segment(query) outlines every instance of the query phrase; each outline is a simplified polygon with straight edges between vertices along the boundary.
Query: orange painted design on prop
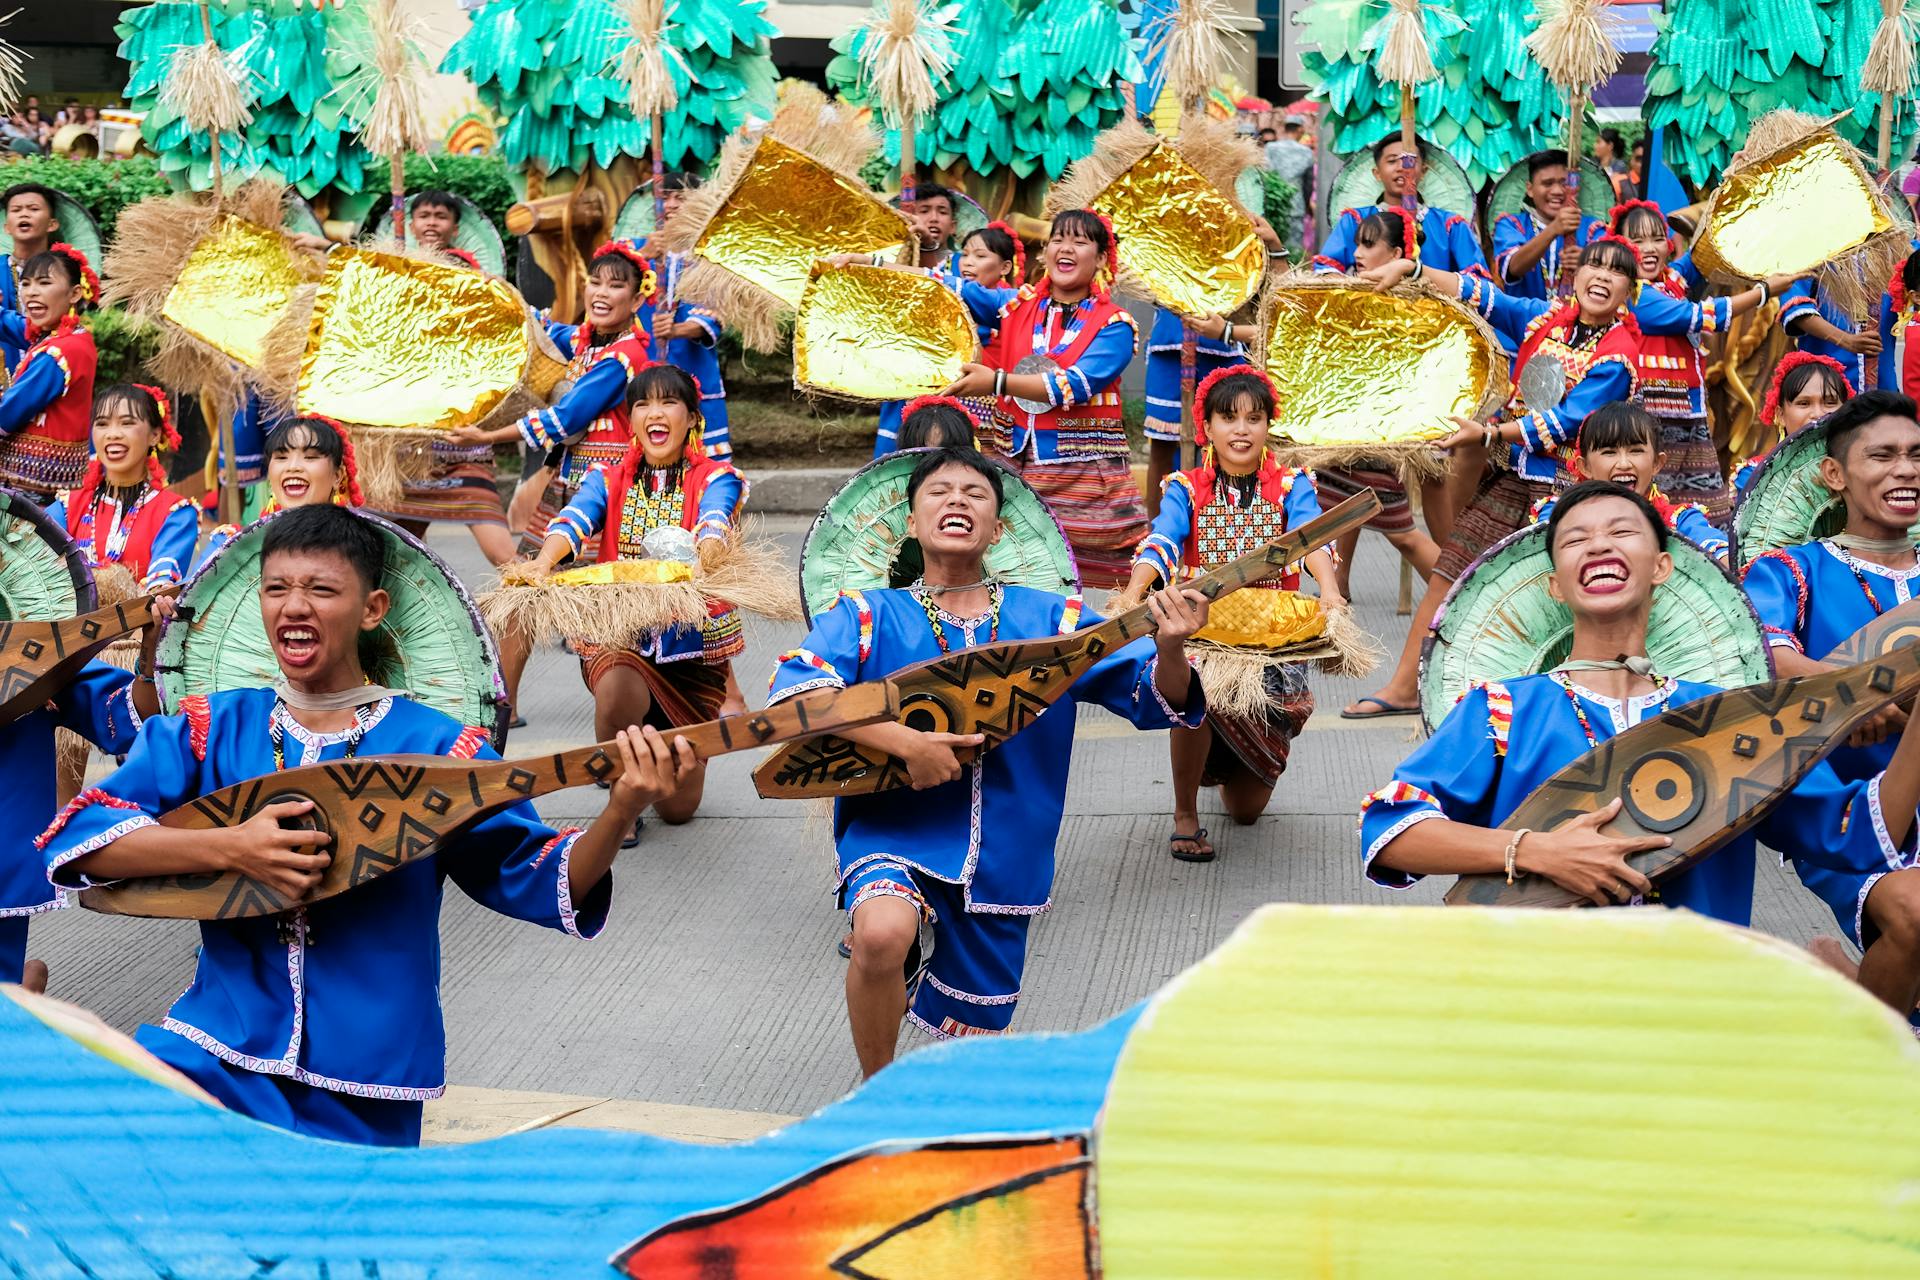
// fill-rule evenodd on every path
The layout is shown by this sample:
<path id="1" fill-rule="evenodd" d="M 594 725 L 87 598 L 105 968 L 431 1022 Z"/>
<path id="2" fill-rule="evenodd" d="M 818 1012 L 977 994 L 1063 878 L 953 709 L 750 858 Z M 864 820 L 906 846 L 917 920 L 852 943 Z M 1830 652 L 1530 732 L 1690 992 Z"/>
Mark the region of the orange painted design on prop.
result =
<path id="1" fill-rule="evenodd" d="M 1089 1161 L 1084 1137 L 1064 1139 L 939 1144 L 905 1151 L 860 1155 L 816 1170 L 744 1204 L 683 1219 L 642 1238 L 611 1260 L 620 1274 L 649 1280 L 725 1276 L 739 1280 L 877 1280 L 894 1277 L 934 1280 L 991 1274 L 1086 1280 L 1091 1276 L 1087 1176 Z"/>

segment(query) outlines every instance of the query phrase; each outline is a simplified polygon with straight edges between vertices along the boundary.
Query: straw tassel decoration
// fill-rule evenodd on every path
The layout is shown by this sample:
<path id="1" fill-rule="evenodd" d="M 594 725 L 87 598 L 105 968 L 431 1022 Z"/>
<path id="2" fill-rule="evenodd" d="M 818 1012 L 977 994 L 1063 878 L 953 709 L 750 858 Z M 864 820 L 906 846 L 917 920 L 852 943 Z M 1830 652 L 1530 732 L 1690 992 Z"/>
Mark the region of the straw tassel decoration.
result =
<path id="1" fill-rule="evenodd" d="M 1862 90 L 1877 93 L 1881 96 L 1876 156 L 1878 169 L 1884 173 L 1890 165 L 1892 128 L 1899 101 L 1911 93 L 1914 85 L 1915 45 L 1920 38 L 1920 5 L 1910 0 L 1881 0 L 1883 16 L 1875 31 L 1860 77 Z"/>
<path id="2" fill-rule="evenodd" d="M 0 114 L 10 114 L 18 108 L 25 85 L 24 56 L 19 48 L 6 40 L 0 38 Z M 9 23 L 21 12 L 17 9 L 0 18 L 0 28 Z"/>
<path id="3" fill-rule="evenodd" d="M 879 0 L 863 25 L 866 37 L 859 54 L 860 74 L 885 119 L 900 132 L 899 172 L 902 204 L 915 200 L 916 165 L 915 134 L 918 121 L 938 107 L 940 86 L 945 80 L 954 60 L 952 37 L 957 33 L 951 21 L 958 11 L 958 5 L 930 6 L 922 0 Z"/>

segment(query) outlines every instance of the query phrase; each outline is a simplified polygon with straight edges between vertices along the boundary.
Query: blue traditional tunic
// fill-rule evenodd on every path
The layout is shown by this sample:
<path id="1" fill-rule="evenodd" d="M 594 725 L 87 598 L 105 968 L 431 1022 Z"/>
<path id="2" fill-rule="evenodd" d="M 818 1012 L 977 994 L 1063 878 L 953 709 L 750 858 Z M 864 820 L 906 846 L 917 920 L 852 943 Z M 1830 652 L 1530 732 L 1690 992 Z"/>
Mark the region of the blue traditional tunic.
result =
<path id="1" fill-rule="evenodd" d="M 596 935 L 604 923 L 613 885 L 610 874 L 576 905 L 568 883 L 569 856 L 578 832 L 549 829 L 525 802 L 471 827 L 445 849 L 344 894 L 277 917 L 201 922 L 202 946 L 194 981 L 158 1027 L 141 1027 L 138 1038 L 173 1063 L 182 1062 L 182 1037 L 206 1053 L 186 1056 L 224 1097 L 264 1101 L 247 1113 L 286 1124 L 285 1103 L 304 1132 L 398 1145 L 418 1141 L 421 1102 L 445 1092 L 445 1033 L 439 996 L 441 887 L 449 877 L 470 897 L 495 911 L 583 938 Z M 82 888 L 90 882 L 67 865 L 203 794 L 275 771 L 273 734 L 280 731 L 289 767 L 344 758 L 351 732 L 316 735 L 291 718 L 272 689 L 249 689 L 183 699 L 182 714 L 147 720 L 123 767 L 69 804 L 40 838 L 46 875 L 57 885 Z M 483 729 L 464 727 L 437 711 L 405 698 L 389 698 L 364 709 L 358 755 L 422 754 L 497 760 Z M 388 1102 L 374 1111 L 370 1134 L 339 1122 L 341 1100 L 309 1092 Z M 301 1089 L 269 1092 L 248 1073 Z"/>
<path id="2" fill-rule="evenodd" d="M 0 311 L 18 313 L 20 306 L 17 276 L 18 266 L 12 254 L 0 255 Z M 17 332 L 10 326 L 0 327 L 0 358 L 8 369 L 12 369 L 26 350 L 23 332 Z"/>
<path id="3" fill-rule="evenodd" d="M 1000 309 L 1017 294 L 1016 288 L 984 286 L 959 274 L 957 253 L 939 267 L 928 272 L 961 297 L 975 317 L 977 337 L 983 346 L 993 338 L 994 326 L 979 319 L 982 314 L 998 315 Z M 898 450 L 898 435 L 906 402 L 897 400 L 881 403 L 874 452 L 875 459 Z"/>
<path id="4" fill-rule="evenodd" d="M 1205 702 L 1197 676 L 1182 709 L 1167 704 L 1154 683 L 1157 655 L 1149 637 L 1117 649 L 1072 685 L 1068 695 L 1015 736 L 964 767 L 958 779 L 926 790 L 851 797 L 836 802 L 834 822 L 841 902 L 850 912 L 874 896 L 898 896 L 913 901 L 934 930 L 922 943 L 929 969 L 913 995 L 910 1018 L 933 1034 L 944 1037 L 1005 1030 L 1018 997 L 1027 922 L 1051 906 L 1055 843 L 1063 815 L 1077 703 L 1101 704 L 1143 729 L 1198 725 Z M 911 589 L 844 593 L 818 619 L 801 647 L 782 655 L 770 681 L 770 704 L 810 689 L 837 688 L 884 677 L 906 666 L 943 655 L 926 608 Z M 1081 611 L 1080 599 L 1010 585 L 999 589 L 998 610 L 971 621 L 938 614 L 948 644 L 954 652 L 974 644 L 1061 635 L 1100 620 Z"/>
<path id="5" fill-rule="evenodd" d="M 1813 354 L 1829 356 L 1840 363 L 1850 384 L 1856 388 L 1863 387 L 1861 356 L 1835 343 L 1800 332 L 1800 323 L 1810 316 L 1819 316 L 1844 334 L 1853 334 L 1858 330 L 1851 317 L 1832 300 L 1826 291 L 1811 280 L 1802 280 L 1788 287 L 1780 296 L 1778 323 L 1792 338 L 1796 349 Z"/>
<path id="6" fill-rule="evenodd" d="M 1547 673 L 1474 687 L 1451 711 L 1435 733 L 1396 769 L 1391 783 L 1367 796 L 1361 808 L 1360 839 L 1364 873 L 1374 884 L 1405 889 L 1419 878 L 1377 864 L 1378 854 L 1411 825 L 1436 817 L 1488 828 L 1502 824 L 1538 786 L 1590 749 L 1590 739 L 1595 744 L 1666 710 L 1718 692 L 1712 685 L 1668 680 L 1659 690 L 1621 702 L 1577 686 L 1566 673 Z M 1878 779 L 1845 783 L 1824 763 L 1812 770 L 1787 800 L 1748 833 L 1659 887 L 1659 901 L 1742 926 L 1751 923 L 1755 836 L 1794 860 L 1798 869 L 1810 866 L 1859 875 L 1901 866 L 1907 853 L 1891 843 L 1880 806 Z"/>
<path id="7" fill-rule="evenodd" d="M 1177 443 L 1181 440 L 1182 413 L 1180 360 L 1183 341 L 1183 326 L 1180 314 L 1163 308 L 1157 309 L 1148 340 L 1145 373 L 1145 433 L 1149 439 Z M 1195 385 L 1218 368 L 1249 363 L 1244 344 L 1196 336 Z M 1196 440 L 1204 439 L 1204 428 L 1196 428 Z"/>
<path id="8" fill-rule="evenodd" d="M 1724 564 L 1730 545 L 1728 537 L 1712 524 L 1704 508 L 1695 503 L 1672 504 L 1666 501 L 1656 489 L 1650 499 L 1665 518 L 1670 529 Z M 1536 524 L 1549 521 L 1558 498 L 1548 497 L 1535 504 L 1532 515 Z"/>
<path id="9" fill-rule="evenodd" d="M 1509 264 L 1514 253 L 1534 238 L 1552 220 L 1541 215 L 1530 205 L 1524 205 L 1520 210 L 1502 215 L 1493 225 L 1494 278 L 1507 291 L 1517 296 L 1541 300 L 1559 296 L 1557 289 L 1565 240 L 1557 236 L 1549 243 L 1543 256 L 1516 280 L 1510 275 Z M 1607 226 L 1602 220 L 1583 214 L 1575 238 L 1576 246 L 1585 246 L 1597 237 L 1607 233 Z"/>
<path id="10" fill-rule="evenodd" d="M 1491 279 L 1481 246 L 1468 219 L 1457 213 L 1421 205 L 1417 211 L 1421 240 L 1419 251 L 1421 261 L 1440 269 Z M 1327 237 L 1311 261 L 1316 273 L 1349 273 L 1352 269 L 1360 224 L 1383 205 L 1375 204 L 1344 210 L 1331 226 Z"/>
<path id="11" fill-rule="evenodd" d="M 44 861 L 34 843 L 35 827 L 57 807 L 55 728 L 65 728 L 77 733 L 109 755 L 130 750 L 140 721 L 131 701 L 132 674 L 96 661 L 87 664 L 76 679 L 55 695 L 50 703 L 0 728 L 0 776 L 7 778 L 9 822 L 0 826 L 0 982 L 19 982 L 25 955 L 28 917 L 63 906 L 64 899 L 47 880 Z"/>

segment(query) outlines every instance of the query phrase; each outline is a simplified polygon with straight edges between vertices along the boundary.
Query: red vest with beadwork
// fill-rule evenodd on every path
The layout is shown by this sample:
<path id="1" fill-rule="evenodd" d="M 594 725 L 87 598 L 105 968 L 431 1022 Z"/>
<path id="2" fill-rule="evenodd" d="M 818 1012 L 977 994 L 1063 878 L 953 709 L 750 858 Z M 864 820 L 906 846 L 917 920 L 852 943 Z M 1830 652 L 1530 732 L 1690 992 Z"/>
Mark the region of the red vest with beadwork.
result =
<path id="1" fill-rule="evenodd" d="M 1263 455 L 1249 507 L 1236 506 L 1213 466 L 1205 466 L 1180 473 L 1193 495 L 1193 528 L 1183 550 L 1182 563 L 1195 570 L 1230 563 L 1287 532 L 1286 498 L 1302 470 L 1277 463 L 1269 452 Z M 1295 562 L 1280 575 L 1250 585 L 1297 591 L 1301 576 Z"/>
<path id="2" fill-rule="evenodd" d="M 565 449 L 560 469 L 563 478 L 577 485 L 597 465 L 617 466 L 633 439 L 624 394 L 615 405 L 592 421 L 583 436 Z M 638 326 L 601 347 L 590 346 L 591 326 L 583 322 L 576 331 L 574 347 L 564 378 L 570 384 L 603 360 L 616 359 L 624 366 L 628 381 L 650 362 L 648 337 Z"/>
<path id="3" fill-rule="evenodd" d="M 1529 411 L 1520 390 L 1517 375 L 1536 354 L 1552 355 L 1562 367 L 1565 390 L 1572 390 L 1594 366 L 1610 360 L 1623 364 L 1637 377 L 1639 347 L 1643 340 L 1639 328 L 1630 315 L 1624 316 L 1594 340 L 1582 346 L 1573 345 L 1572 336 L 1579 317 L 1578 306 L 1568 305 L 1538 317 L 1530 324 L 1512 364 L 1517 377 L 1507 411 L 1509 418 L 1524 418 Z"/>
<path id="4" fill-rule="evenodd" d="M 1704 375 L 1700 352 L 1692 335 L 1682 334 L 1653 335 L 1641 333 L 1635 367 L 1641 387 L 1664 387 L 1690 390 L 1703 387 Z M 1642 286 L 1660 290 L 1681 302 L 1688 301 L 1688 289 L 1684 278 L 1669 267 L 1662 279 Z"/>
<path id="5" fill-rule="evenodd" d="M 635 489 L 638 460 L 607 468 L 607 526 L 599 540 L 598 560 L 603 563 L 625 558 L 639 558 L 645 555 L 640 541 L 648 532 L 674 521 L 690 531 L 698 524 L 705 487 L 719 474 L 739 474 L 732 465 L 689 450 L 677 493 L 669 489 L 653 495 Z"/>
<path id="6" fill-rule="evenodd" d="M 1002 311 L 998 331 L 983 356 L 985 365 L 1011 373 L 1030 355 L 1043 354 L 1062 370 L 1075 366 L 1095 338 L 1115 316 L 1124 317 L 1124 311 L 1107 296 L 1092 296 L 1064 323 L 1046 293 L 1029 284 Z M 1008 436 L 1004 446 L 1011 452 L 1023 452 L 1027 432 L 1052 434 L 1052 449 L 1035 447 L 1041 460 L 1104 455 L 1130 457 L 1122 412 L 1118 378 L 1112 385 L 1096 393 L 1085 403 L 1031 414 L 1008 396 L 999 397 L 994 410 L 995 425 Z"/>
<path id="7" fill-rule="evenodd" d="M 66 526 L 69 537 L 73 537 L 91 568 L 117 562 L 126 567 L 137 581 L 143 581 L 151 567 L 154 542 L 170 515 L 180 504 L 191 504 L 191 500 L 168 489 L 156 491 L 147 486 L 131 513 L 122 515 L 116 528 L 117 502 L 96 492 L 89 505 L 83 505 L 82 494 L 75 492 L 66 495 Z"/>
<path id="8" fill-rule="evenodd" d="M 92 335 L 69 314 L 54 332 L 31 345 L 11 373 L 16 380 L 34 360 L 53 360 L 63 367 L 66 391 L 21 429 L 0 439 L 0 484 L 48 494 L 73 487 L 82 480 L 88 461 L 97 352 Z"/>

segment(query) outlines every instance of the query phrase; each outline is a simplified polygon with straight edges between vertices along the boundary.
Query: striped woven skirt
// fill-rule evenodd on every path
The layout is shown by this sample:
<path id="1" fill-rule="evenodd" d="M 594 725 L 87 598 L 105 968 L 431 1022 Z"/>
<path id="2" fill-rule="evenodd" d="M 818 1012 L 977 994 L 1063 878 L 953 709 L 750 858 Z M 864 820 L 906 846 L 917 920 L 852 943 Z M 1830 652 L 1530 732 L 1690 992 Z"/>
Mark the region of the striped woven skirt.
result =
<path id="1" fill-rule="evenodd" d="M 1036 463 L 1022 456 L 1006 459 L 1008 465 L 1038 493 L 1063 528 L 1076 560 L 1083 588 L 1117 588 L 1128 581 L 1133 553 L 1150 530 L 1144 503 L 1125 457 L 1101 456 L 1061 462 Z"/>
<path id="2" fill-rule="evenodd" d="M 1378 496 L 1381 509 L 1363 526 L 1387 534 L 1410 532 L 1414 527 L 1414 519 L 1406 487 L 1396 469 L 1383 467 L 1317 468 L 1314 472 L 1315 486 L 1323 509 L 1328 509 L 1349 498 L 1370 490 Z"/>
<path id="3" fill-rule="evenodd" d="M 1643 386 L 1640 397 L 1641 406 L 1654 416 L 1661 426 L 1661 449 L 1666 455 L 1666 464 L 1655 480 L 1663 496 L 1674 503 L 1697 503 L 1705 509 L 1712 524 L 1725 528 L 1730 515 L 1731 497 L 1707 416 L 1695 409 L 1689 388 L 1654 385 Z"/>
<path id="4" fill-rule="evenodd" d="M 1201 779 L 1202 785 L 1215 786 L 1250 775 L 1271 788 L 1286 769 L 1292 740 L 1303 730 L 1315 707 L 1303 663 L 1287 663 L 1270 666 L 1262 677 L 1270 701 L 1264 714 L 1256 717 L 1235 716 L 1208 710 L 1207 723 L 1214 731 Z"/>
<path id="5" fill-rule="evenodd" d="M 634 650 L 575 644 L 574 649 L 581 662 L 583 679 L 592 692 L 608 672 L 621 667 L 637 672 L 646 684 L 652 703 L 643 722 L 663 731 L 716 719 L 726 694 L 727 665 L 709 663 L 697 657 L 668 663 L 657 663 Z"/>
<path id="6" fill-rule="evenodd" d="M 1449 581 L 1457 581 L 1461 574 L 1490 547 L 1531 522 L 1534 503 L 1552 493 L 1551 483 L 1526 479 L 1511 470 L 1495 469 L 1487 472 L 1470 504 L 1460 514 L 1436 564 L 1434 571 Z"/>
<path id="7" fill-rule="evenodd" d="M 376 512 L 390 519 L 506 526 L 507 521 L 497 484 L 497 470 L 492 446 L 467 447 L 435 442 L 431 447 L 432 466 L 427 480 L 403 485 L 401 502 L 393 510 Z"/>

